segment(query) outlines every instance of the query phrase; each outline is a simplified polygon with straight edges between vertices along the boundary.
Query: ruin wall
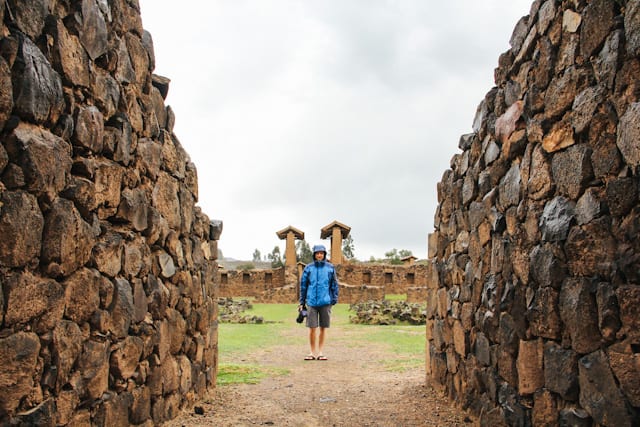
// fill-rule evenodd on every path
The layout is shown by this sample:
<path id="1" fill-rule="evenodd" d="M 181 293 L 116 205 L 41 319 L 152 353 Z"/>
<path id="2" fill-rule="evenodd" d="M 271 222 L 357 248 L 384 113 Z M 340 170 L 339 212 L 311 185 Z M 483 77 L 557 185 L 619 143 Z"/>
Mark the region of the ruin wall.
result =
<path id="1" fill-rule="evenodd" d="M 426 297 L 426 286 L 437 272 L 433 264 L 394 265 L 345 263 L 335 266 L 340 287 L 339 302 L 348 304 L 373 300 L 381 300 L 388 294 L 410 294 L 412 299 L 418 299 L 421 295 Z M 218 274 L 219 292 L 219 297 L 252 297 L 255 302 L 276 303 L 297 303 L 299 293 L 299 277 L 304 267 L 301 265 L 296 267 L 285 267 L 276 269 L 252 270 L 219 270 Z"/>
<path id="2" fill-rule="evenodd" d="M 215 385 L 217 365 L 216 253 L 222 223 L 210 220 L 196 205 L 198 194 L 196 169 L 173 132 L 174 114 L 164 102 L 168 89 L 168 79 L 153 74 L 154 56 L 151 35 L 143 29 L 137 0 L 9 0 L 0 2 L 0 361 L 0 424 L 78 426 L 157 425 L 176 416 L 180 409 L 200 398 Z"/>
<path id="3" fill-rule="evenodd" d="M 640 418 L 640 212 L 639 200 L 640 146 L 640 2 L 606 0 L 536 1 L 531 6 L 530 14 L 518 22 L 510 39 L 511 49 L 501 55 L 495 73 L 495 84 L 478 107 L 471 134 L 460 137 L 460 153 L 455 155 L 437 188 L 439 201 L 434 233 L 430 238 L 430 256 L 437 265 L 439 279 L 429 284 L 427 335 L 427 376 L 431 383 L 440 385 L 452 399 L 480 415 L 480 425 L 580 425 L 635 426 Z"/>

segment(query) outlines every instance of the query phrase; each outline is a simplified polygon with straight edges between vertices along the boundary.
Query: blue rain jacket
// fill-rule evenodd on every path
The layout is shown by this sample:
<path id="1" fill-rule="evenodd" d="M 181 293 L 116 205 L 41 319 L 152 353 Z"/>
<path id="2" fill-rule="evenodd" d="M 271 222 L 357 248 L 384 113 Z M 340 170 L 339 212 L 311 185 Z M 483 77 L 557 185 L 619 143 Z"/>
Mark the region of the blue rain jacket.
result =
<path id="1" fill-rule="evenodd" d="M 314 307 L 318 307 L 331 304 L 332 305 L 336 304 L 338 300 L 338 283 L 334 266 L 328 262 L 324 260 L 313 262 L 308 264 L 303 271 L 300 283 L 300 304 Z"/>

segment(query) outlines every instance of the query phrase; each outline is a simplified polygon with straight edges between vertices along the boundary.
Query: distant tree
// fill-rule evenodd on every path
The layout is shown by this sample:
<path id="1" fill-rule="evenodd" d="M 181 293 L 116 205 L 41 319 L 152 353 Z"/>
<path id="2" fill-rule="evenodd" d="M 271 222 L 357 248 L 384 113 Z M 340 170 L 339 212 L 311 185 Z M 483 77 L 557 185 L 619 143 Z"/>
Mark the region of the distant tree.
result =
<path id="1" fill-rule="evenodd" d="M 283 267 L 283 262 L 279 247 L 275 246 L 271 253 L 268 255 L 268 259 L 271 263 L 271 267 L 274 268 L 278 268 Z"/>
<path id="2" fill-rule="evenodd" d="M 261 260 L 261 255 L 260 251 L 256 248 L 253 254 L 252 261 L 255 262 L 260 262 Z"/>
<path id="3" fill-rule="evenodd" d="M 342 253 L 344 258 L 348 260 L 351 260 L 355 258 L 355 249 L 353 239 L 351 235 L 349 235 L 343 240 L 342 245 Z"/>
<path id="4" fill-rule="evenodd" d="M 301 262 L 305 264 L 311 263 L 313 260 L 313 254 L 311 250 L 310 245 L 304 240 L 299 240 L 296 244 L 296 249 L 297 261 Z"/>
<path id="5" fill-rule="evenodd" d="M 403 249 L 399 251 L 399 255 L 400 259 L 411 256 L 413 256 L 412 251 L 410 250 Z"/>
<path id="6" fill-rule="evenodd" d="M 397 265 L 402 263 L 401 258 L 396 248 L 393 248 L 393 249 L 387 252 L 385 252 L 385 261 L 391 264 Z"/>

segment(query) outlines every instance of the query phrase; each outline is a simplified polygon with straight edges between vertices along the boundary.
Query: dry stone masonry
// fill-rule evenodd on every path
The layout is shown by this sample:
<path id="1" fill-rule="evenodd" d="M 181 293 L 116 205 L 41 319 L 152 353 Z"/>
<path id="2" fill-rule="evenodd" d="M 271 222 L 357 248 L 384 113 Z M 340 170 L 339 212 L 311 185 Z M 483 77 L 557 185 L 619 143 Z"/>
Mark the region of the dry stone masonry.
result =
<path id="1" fill-rule="evenodd" d="M 217 243 L 222 227 L 220 221 L 210 221 L 196 205 L 198 194 L 196 170 L 172 130 L 175 116 L 164 103 L 169 80 L 153 74 L 154 56 L 151 36 L 143 29 L 137 0 L 0 0 L 0 321 L 0 424 L 78 426 L 159 425 L 215 385 L 217 361 L 217 309 L 215 284 Z"/>
<path id="2" fill-rule="evenodd" d="M 435 217 L 436 231 L 430 238 L 430 255 L 438 269 L 438 280 L 432 283 L 428 299 L 427 350 L 427 375 L 458 402 L 480 414 L 481 426 L 516 425 L 633 426 L 640 420 L 640 231 L 639 180 L 640 167 L 640 1 L 590 0 L 535 0 L 528 15 L 518 22 L 511 38 L 511 49 L 500 56 L 494 87 L 480 104 L 471 133 L 460 138 L 461 153 L 454 156 L 438 187 L 439 206 Z"/>

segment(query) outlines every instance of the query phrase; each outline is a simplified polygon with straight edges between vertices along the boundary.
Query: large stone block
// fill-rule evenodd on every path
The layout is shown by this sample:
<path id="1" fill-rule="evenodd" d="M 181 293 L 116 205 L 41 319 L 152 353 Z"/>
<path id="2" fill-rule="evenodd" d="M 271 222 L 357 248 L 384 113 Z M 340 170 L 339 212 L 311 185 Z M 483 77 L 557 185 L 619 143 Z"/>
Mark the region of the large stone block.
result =
<path id="1" fill-rule="evenodd" d="M 70 382 L 82 399 L 89 399 L 96 400 L 102 397 L 103 393 L 107 391 L 109 382 L 109 343 L 88 340 L 83 343 L 82 350 Z"/>
<path id="2" fill-rule="evenodd" d="M 577 200 L 593 177 L 593 172 L 591 162 L 591 156 L 592 152 L 591 148 L 584 144 L 573 146 L 554 154 L 552 164 L 553 178 L 558 192 L 572 200 Z"/>
<path id="3" fill-rule="evenodd" d="M 575 204 L 571 201 L 561 196 L 557 196 L 546 204 L 542 215 L 539 222 L 543 240 L 546 241 L 560 241 L 566 239 L 572 221 L 575 215 Z"/>
<path id="4" fill-rule="evenodd" d="M 598 350 L 579 359 L 579 382 L 580 386 L 579 401 L 580 405 L 586 410 L 597 424 L 609 426 L 632 426 L 637 418 L 635 411 L 630 407 L 621 391 L 618 387 L 605 354 L 602 350 Z"/>
<path id="5" fill-rule="evenodd" d="M 634 352 L 633 347 L 627 342 L 623 342 L 610 346 L 606 351 L 611 368 L 619 384 L 622 391 L 632 406 L 636 407 L 640 407 L 640 354 Z"/>
<path id="6" fill-rule="evenodd" d="M 565 245 L 565 251 L 567 258 L 567 263 L 570 273 L 575 276 L 582 276 L 586 277 L 593 276 L 608 277 L 611 272 L 615 270 L 616 260 L 616 241 L 609 228 L 608 218 L 600 218 L 580 227 L 572 227 L 567 237 Z"/>
<path id="7" fill-rule="evenodd" d="M 23 327 L 30 324 L 36 332 L 41 333 L 51 330 L 63 316 L 64 310 L 64 290 L 61 284 L 51 279 L 47 279 L 36 276 L 30 272 L 11 274 L 3 285 L 7 307 L 4 322 L 5 327 Z"/>
<path id="8" fill-rule="evenodd" d="M 41 124 L 46 122 L 55 123 L 65 107 L 62 82 L 60 77 L 40 50 L 29 38 L 21 37 L 18 51 L 19 65 L 18 71 L 14 70 L 13 79 L 14 113 L 25 120 Z M 33 0 L 42 4 L 44 0 Z M 24 2 L 16 2 L 22 4 Z"/>
<path id="9" fill-rule="evenodd" d="M 528 341 L 520 340 L 517 362 L 518 382 L 518 393 L 521 395 L 527 395 L 533 393 L 545 386 L 543 361 L 544 351 L 544 342 L 539 338 L 538 340 Z"/>
<path id="10" fill-rule="evenodd" d="M 527 317 L 530 332 L 533 336 L 551 339 L 560 339 L 562 335 L 562 324 L 558 302 L 559 295 L 558 291 L 550 287 L 543 287 L 535 290 L 534 297 L 527 313 Z"/>
<path id="11" fill-rule="evenodd" d="M 6 148 L 12 162 L 21 167 L 28 190 L 39 197 L 46 196 L 46 200 L 51 201 L 64 189 L 72 167 L 71 146 L 61 138 L 40 127 L 25 123 L 20 123 L 13 131 L 7 141 Z"/>
<path id="12" fill-rule="evenodd" d="M 580 43 L 581 53 L 583 57 L 588 58 L 596 53 L 614 26 L 615 4 L 614 0 L 599 0 L 589 3 L 582 13 L 583 19 L 580 31 Z"/>
<path id="13" fill-rule="evenodd" d="M 53 344 L 52 353 L 57 371 L 56 384 L 56 389 L 63 389 L 70 381 L 72 370 L 76 362 L 82 351 L 82 344 L 83 338 L 82 333 L 78 325 L 74 322 L 63 320 L 58 323 L 53 331 Z"/>
<path id="14" fill-rule="evenodd" d="M 620 311 L 620 318 L 622 325 L 621 332 L 625 334 L 628 339 L 634 344 L 640 344 L 640 304 L 637 303 L 640 301 L 640 286 L 634 285 L 625 285 L 618 288 L 616 293 Z"/>
<path id="15" fill-rule="evenodd" d="M 102 280 L 100 274 L 95 270 L 85 268 L 81 268 L 71 275 L 64 281 L 65 293 L 65 316 L 70 319 L 80 324 L 89 320 L 95 311 L 99 308 L 100 302 L 100 298 L 99 293 Z"/>
<path id="16" fill-rule="evenodd" d="M 34 376 L 38 362 L 38 357 L 41 346 L 38 336 L 33 333 L 19 332 L 0 339 L 0 360 L 2 360 L 3 367 L 0 371 L 0 389 L 4 391 L 0 395 L 0 412 L 4 417 L 4 414 L 14 412 L 20 404 L 21 400 L 30 393 L 37 380 Z"/>
<path id="17" fill-rule="evenodd" d="M 559 304 L 561 317 L 564 323 L 567 332 L 571 338 L 571 348 L 580 354 L 585 354 L 593 352 L 600 347 L 602 339 L 598 326 L 598 313 L 595 296 L 595 290 L 593 285 L 588 279 L 582 278 L 568 278 L 563 285 L 560 295 Z"/>
<path id="18" fill-rule="evenodd" d="M 0 235 L 4 237 L 0 238 L 0 265 L 12 268 L 24 266 L 40 255 L 42 243 L 42 235 L 44 227 L 44 219 L 35 196 L 22 191 L 13 192 L 9 191 L 0 192 Z"/>
<path id="19" fill-rule="evenodd" d="M 127 336 L 124 340 L 119 342 L 111 349 L 110 362 L 110 374 L 118 381 L 126 381 L 134 375 L 138 366 L 143 349 L 143 342 L 141 338 L 134 336 Z"/>
<path id="20" fill-rule="evenodd" d="M 578 379 L 578 356 L 576 352 L 570 349 L 565 349 L 553 342 L 546 342 L 544 349 L 544 384 L 547 389 L 557 394 L 563 399 L 567 401 L 576 401 L 578 397 L 579 386 Z"/>
<path id="21" fill-rule="evenodd" d="M 84 221 L 80 214 L 71 201 L 57 197 L 45 218 L 43 238 L 42 260 L 48 267 L 50 274 L 57 275 L 69 275 L 88 262 L 99 231 Z"/>

